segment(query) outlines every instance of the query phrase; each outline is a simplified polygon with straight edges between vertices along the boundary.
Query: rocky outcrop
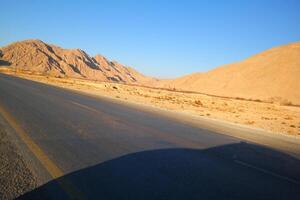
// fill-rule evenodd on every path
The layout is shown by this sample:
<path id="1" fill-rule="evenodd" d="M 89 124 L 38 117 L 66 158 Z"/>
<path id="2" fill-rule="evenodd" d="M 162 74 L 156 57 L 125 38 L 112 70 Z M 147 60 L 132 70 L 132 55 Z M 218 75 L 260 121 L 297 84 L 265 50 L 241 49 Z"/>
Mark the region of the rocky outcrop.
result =
<path id="1" fill-rule="evenodd" d="M 1 48 L 2 55 L 1 56 L 1 61 L 2 65 L 7 64 L 7 66 L 21 70 L 62 77 L 83 78 L 91 80 L 113 81 L 134 84 L 141 84 L 145 81 L 151 80 L 151 78 L 147 77 L 132 69 L 114 61 L 112 62 L 100 55 L 93 57 L 89 56 L 85 51 L 78 49 L 64 49 L 54 45 L 50 45 L 38 40 L 24 40 L 26 41 L 16 42 L 5 47 Z"/>

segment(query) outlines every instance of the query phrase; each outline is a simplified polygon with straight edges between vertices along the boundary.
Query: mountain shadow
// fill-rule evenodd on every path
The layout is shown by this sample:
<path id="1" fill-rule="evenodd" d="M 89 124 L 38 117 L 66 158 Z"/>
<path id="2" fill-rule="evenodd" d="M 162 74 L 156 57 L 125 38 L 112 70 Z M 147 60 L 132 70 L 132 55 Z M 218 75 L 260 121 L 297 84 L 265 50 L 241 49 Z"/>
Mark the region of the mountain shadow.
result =
<path id="1" fill-rule="evenodd" d="M 3 60 L 0 59 L 0 67 L 5 66 L 9 66 L 12 64 L 10 62 Z"/>
<path id="2" fill-rule="evenodd" d="M 101 163 L 97 165 L 76 171 L 49 182 L 22 196 L 18 199 L 134 199 L 153 200 L 157 199 L 161 200 L 188 199 L 244 199 L 299 199 L 300 195 L 300 161 L 292 156 L 264 147 L 246 143 L 238 143 L 203 149 L 184 149 L 180 148 L 152 150 L 134 153 L 123 156 Z"/>

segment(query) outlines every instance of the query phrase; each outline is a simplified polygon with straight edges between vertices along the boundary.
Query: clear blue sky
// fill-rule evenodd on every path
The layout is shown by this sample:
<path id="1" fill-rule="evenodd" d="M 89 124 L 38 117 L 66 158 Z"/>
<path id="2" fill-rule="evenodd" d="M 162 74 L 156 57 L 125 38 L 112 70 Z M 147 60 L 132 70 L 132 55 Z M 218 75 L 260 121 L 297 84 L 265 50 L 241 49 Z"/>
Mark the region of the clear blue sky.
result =
<path id="1" fill-rule="evenodd" d="M 0 47 L 15 41 L 31 38 L 37 38 L 49 43 L 55 44 L 67 48 L 81 48 L 91 55 L 98 53 L 133 67 L 146 74 L 158 77 L 175 77 L 197 71 L 205 71 L 221 65 L 241 60 L 249 56 L 274 46 L 296 41 L 300 41 L 300 0 L 218 0 L 214 1 L 210 0 L 204 1 L 148 0 L 92 1 L 60 0 L 54 1 L 0 0 Z"/>

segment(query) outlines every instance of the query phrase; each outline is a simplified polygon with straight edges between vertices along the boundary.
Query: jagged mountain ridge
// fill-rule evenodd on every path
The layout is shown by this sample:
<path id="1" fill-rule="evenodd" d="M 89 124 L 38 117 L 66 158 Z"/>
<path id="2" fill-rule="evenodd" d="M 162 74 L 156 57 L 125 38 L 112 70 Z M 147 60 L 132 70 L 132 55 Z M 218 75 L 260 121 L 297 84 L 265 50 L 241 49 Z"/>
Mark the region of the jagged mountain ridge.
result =
<path id="1" fill-rule="evenodd" d="M 47 44 L 40 40 L 24 40 L 26 41 L 16 42 L 1 48 L 2 55 L 1 57 L 2 63 L 7 63 L 10 67 L 22 70 L 61 77 L 84 78 L 91 80 L 113 81 L 127 83 L 135 83 L 137 84 L 151 80 L 152 78 L 143 75 L 132 68 L 123 65 L 115 61 L 110 61 L 101 55 L 99 54 L 94 57 L 89 56 L 86 52 L 80 49 L 66 49 L 53 45 Z"/>

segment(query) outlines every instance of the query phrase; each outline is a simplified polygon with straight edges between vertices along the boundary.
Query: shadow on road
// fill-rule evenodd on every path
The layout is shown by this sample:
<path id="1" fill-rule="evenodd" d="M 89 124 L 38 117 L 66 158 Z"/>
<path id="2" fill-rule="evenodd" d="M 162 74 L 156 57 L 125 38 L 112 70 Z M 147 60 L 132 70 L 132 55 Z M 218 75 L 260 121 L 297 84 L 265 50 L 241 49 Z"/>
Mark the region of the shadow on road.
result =
<path id="1" fill-rule="evenodd" d="M 238 143 L 210 148 L 202 150 L 186 149 L 169 149 L 153 150 L 135 153 L 127 155 L 86 168 L 66 175 L 50 182 L 22 196 L 18 199 L 64 199 L 77 197 L 81 194 L 88 199 L 182 199 L 273 199 L 299 199 L 300 195 L 300 189 L 299 184 L 292 181 L 300 181 L 300 161 L 292 156 L 267 148 L 246 143 Z"/>

